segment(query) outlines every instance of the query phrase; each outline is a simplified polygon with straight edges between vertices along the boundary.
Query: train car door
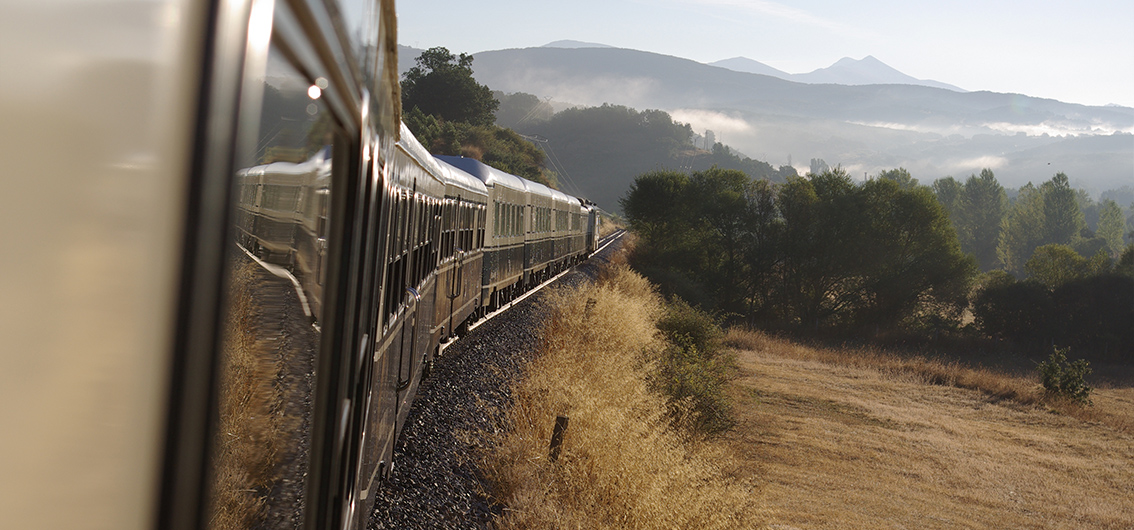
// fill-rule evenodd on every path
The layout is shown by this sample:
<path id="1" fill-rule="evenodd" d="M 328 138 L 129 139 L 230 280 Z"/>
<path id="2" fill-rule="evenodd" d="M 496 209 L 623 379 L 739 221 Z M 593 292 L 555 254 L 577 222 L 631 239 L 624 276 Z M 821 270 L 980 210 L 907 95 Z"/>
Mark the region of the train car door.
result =
<path id="1" fill-rule="evenodd" d="M 398 375 L 399 406 L 408 406 L 405 400 L 413 378 L 418 311 L 421 296 L 415 284 L 418 278 L 414 271 L 418 270 L 419 264 L 413 262 L 417 254 L 411 251 L 405 256 L 408 262 L 406 266 L 409 273 L 405 275 L 406 280 L 402 288 L 408 293 L 406 309 L 406 316 L 401 329 L 401 341 Z M 415 180 L 410 196 L 409 213 L 404 221 L 405 225 L 405 240 L 408 248 L 413 249 L 420 234 L 417 233 L 418 219 L 422 210 Z"/>

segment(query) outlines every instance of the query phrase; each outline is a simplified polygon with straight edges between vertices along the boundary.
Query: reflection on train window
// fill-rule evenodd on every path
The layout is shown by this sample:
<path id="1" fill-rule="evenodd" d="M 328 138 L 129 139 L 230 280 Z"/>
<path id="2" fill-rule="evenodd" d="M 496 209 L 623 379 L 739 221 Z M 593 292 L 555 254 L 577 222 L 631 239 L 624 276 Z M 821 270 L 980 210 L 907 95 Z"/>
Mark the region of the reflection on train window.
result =
<path id="1" fill-rule="evenodd" d="M 348 148 L 344 136 L 324 101 L 328 89 L 326 80 L 306 78 L 273 45 L 269 53 L 266 73 L 259 79 L 246 80 L 246 91 L 257 86 L 264 90 L 260 109 L 242 107 L 240 112 L 260 115 L 256 130 L 240 130 L 241 144 L 249 147 L 236 154 L 238 169 L 233 181 L 233 243 L 229 252 L 219 375 L 218 420 L 212 453 L 209 528 L 297 528 L 302 526 L 317 358 L 319 354 L 328 247 L 332 175 L 334 151 Z"/>

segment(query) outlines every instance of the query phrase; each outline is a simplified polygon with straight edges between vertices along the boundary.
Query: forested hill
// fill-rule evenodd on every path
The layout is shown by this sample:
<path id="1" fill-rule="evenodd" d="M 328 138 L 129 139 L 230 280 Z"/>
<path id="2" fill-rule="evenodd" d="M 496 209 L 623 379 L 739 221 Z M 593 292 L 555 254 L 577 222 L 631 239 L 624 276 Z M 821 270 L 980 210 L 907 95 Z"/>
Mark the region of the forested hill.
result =
<path id="1" fill-rule="evenodd" d="M 527 119 L 519 123 L 501 123 L 500 116 L 506 113 L 528 115 L 515 110 L 517 106 L 522 110 L 539 104 L 537 99 L 529 96 L 526 105 L 510 101 L 522 95 L 505 96 L 498 94 L 502 101 L 497 123 L 507 125 L 536 142 L 548 155 L 546 165 L 557 173 L 560 189 L 590 199 L 607 211 L 616 212 L 620 210 L 618 201 L 627 191 L 635 176 L 650 170 L 667 169 L 694 171 L 707 169 L 715 165 L 722 168 L 741 170 L 752 178 L 782 181 L 789 175 L 796 175 L 796 171 L 789 167 L 776 168 L 765 162 L 748 158 L 719 143 L 707 142 L 695 133 L 688 124 L 676 122 L 665 112 L 657 110 L 638 110 L 622 106 L 608 105 L 567 109 L 544 120 Z"/>

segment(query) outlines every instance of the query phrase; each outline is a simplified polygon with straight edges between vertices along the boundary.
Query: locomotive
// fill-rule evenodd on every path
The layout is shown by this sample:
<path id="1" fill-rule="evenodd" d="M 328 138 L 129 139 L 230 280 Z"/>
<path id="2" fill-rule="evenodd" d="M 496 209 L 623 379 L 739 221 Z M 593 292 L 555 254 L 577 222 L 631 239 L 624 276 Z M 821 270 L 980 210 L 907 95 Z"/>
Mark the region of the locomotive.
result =
<path id="1" fill-rule="evenodd" d="M 0 35 L 0 100 L 9 171 L 0 209 L 6 227 L 0 287 L 3 297 L 0 399 L 5 427 L 0 438 L 0 512 L 13 528 L 358 528 L 365 524 L 376 484 L 391 468 L 392 449 L 426 366 L 473 322 L 591 254 L 597 246 L 597 206 L 466 158 L 431 156 L 400 121 L 395 16 L 393 0 L 17 0 L 5 6 Z M 66 510 L 57 501 L 61 483 L 71 486 Z"/>

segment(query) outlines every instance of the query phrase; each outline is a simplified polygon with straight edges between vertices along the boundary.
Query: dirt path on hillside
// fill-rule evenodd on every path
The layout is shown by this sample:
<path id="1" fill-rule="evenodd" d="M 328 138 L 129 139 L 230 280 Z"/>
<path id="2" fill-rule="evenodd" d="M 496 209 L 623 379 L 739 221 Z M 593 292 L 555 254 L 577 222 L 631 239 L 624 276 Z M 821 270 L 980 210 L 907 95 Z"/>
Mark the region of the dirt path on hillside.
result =
<path id="1" fill-rule="evenodd" d="M 1134 437 L 1109 427 L 1006 402 L 997 403 L 979 392 L 926 384 L 906 376 L 781 357 L 765 352 L 738 352 L 740 375 L 733 383 L 739 426 L 726 436 L 739 461 L 737 473 L 756 475 L 764 485 L 760 500 L 775 513 L 773 529 L 822 529 L 1095 528 L 1134 529 Z M 1134 388 L 1096 391 L 1110 402 L 1134 403 Z"/>

